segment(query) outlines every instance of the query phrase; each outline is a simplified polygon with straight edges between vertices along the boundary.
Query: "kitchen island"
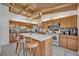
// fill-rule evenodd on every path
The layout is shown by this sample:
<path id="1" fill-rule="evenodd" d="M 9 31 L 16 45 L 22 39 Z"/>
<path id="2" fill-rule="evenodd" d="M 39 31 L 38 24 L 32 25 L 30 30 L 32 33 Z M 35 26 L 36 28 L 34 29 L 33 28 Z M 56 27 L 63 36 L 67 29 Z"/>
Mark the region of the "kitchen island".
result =
<path id="1" fill-rule="evenodd" d="M 38 46 L 38 51 L 37 55 L 40 56 L 51 56 L 52 54 L 52 35 L 39 34 L 35 33 L 29 34 L 31 33 L 23 33 L 19 34 L 27 37 L 31 37 L 34 41 L 37 41 L 39 45 Z"/>

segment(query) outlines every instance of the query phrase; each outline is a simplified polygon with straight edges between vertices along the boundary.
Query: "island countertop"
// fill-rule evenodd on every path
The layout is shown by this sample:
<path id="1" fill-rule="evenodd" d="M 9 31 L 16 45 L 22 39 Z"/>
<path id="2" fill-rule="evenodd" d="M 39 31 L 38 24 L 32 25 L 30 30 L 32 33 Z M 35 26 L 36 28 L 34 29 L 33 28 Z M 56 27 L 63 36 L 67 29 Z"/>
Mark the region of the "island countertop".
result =
<path id="1" fill-rule="evenodd" d="M 43 34 L 31 33 L 33 34 L 27 33 L 23 33 L 19 34 L 27 37 L 30 37 L 34 39 L 39 41 L 43 41 L 51 37 L 52 37 L 52 35 L 48 35 L 46 34 L 47 35 Z"/>

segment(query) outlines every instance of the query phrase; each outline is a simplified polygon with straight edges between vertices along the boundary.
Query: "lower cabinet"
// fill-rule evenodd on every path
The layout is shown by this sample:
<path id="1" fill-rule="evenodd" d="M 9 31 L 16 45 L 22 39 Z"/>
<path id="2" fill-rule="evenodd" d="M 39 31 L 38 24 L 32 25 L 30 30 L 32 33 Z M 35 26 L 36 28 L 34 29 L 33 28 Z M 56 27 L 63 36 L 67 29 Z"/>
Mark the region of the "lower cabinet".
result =
<path id="1" fill-rule="evenodd" d="M 78 43 L 76 42 L 78 42 L 76 38 L 68 38 L 68 48 L 73 50 L 77 51 L 78 47 L 77 49 L 78 46 Z"/>
<path id="2" fill-rule="evenodd" d="M 13 43 L 16 42 L 14 35 L 14 33 L 9 33 L 9 43 Z"/>
<path id="3" fill-rule="evenodd" d="M 76 51 L 78 50 L 78 40 L 77 36 L 60 36 L 60 46 L 66 48 Z"/>
<path id="4" fill-rule="evenodd" d="M 67 40 L 66 36 L 60 36 L 60 46 L 66 48 L 67 48 Z"/>
<path id="5" fill-rule="evenodd" d="M 78 37 L 78 52 L 79 50 L 79 35 Z"/>

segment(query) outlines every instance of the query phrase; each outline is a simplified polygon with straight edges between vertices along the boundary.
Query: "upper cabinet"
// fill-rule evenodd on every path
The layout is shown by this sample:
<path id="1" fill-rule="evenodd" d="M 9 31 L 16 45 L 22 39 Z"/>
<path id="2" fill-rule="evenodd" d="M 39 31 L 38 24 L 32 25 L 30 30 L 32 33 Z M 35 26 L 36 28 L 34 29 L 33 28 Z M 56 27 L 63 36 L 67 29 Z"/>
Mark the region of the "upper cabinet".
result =
<path id="1" fill-rule="evenodd" d="M 77 16 L 71 16 L 69 17 L 68 18 L 68 28 L 77 28 Z"/>
<path id="2" fill-rule="evenodd" d="M 52 20 L 52 24 L 58 24 L 59 23 L 59 19 L 54 19 L 56 20 Z"/>
<path id="3" fill-rule="evenodd" d="M 49 28 L 47 27 L 50 26 L 54 24 L 59 24 L 60 22 L 60 26 L 63 28 L 77 28 L 77 16 L 76 15 L 74 16 L 70 16 L 58 19 L 54 19 L 47 21 L 41 23 L 41 28 L 45 29 Z"/>
<path id="4" fill-rule="evenodd" d="M 77 16 L 67 16 L 69 17 L 60 18 L 60 22 L 59 20 L 60 23 L 60 26 L 64 28 L 77 28 Z"/>
<path id="5" fill-rule="evenodd" d="M 61 27 L 66 28 L 68 28 L 68 18 L 66 16 L 65 18 L 61 18 L 59 21 Z"/>
<path id="6" fill-rule="evenodd" d="M 22 26 L 23 27 L 30 28 L 30 29 L 34 26 L 30 23 L 28 23 L 16 21 L 11 21 L 10 19 L 9 23 L 9 27 L 14 28 L 19 27 L 17 26 L 21 27 Z"/>

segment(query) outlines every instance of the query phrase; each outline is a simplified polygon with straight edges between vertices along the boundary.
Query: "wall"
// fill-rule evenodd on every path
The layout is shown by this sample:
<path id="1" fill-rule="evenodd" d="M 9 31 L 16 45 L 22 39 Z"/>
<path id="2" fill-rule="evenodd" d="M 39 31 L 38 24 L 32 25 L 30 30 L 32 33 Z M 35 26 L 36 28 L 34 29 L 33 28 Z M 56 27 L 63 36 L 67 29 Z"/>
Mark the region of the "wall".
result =
<path id="1" fill-rule="evenodd" d="M 3 6 L 0 4 L 0 37 L 1 45 L 9 44 L 9 19 L 10 15 L 7 7 Z"/>

